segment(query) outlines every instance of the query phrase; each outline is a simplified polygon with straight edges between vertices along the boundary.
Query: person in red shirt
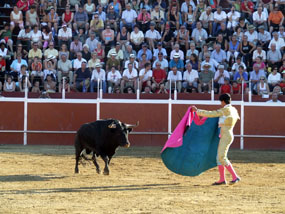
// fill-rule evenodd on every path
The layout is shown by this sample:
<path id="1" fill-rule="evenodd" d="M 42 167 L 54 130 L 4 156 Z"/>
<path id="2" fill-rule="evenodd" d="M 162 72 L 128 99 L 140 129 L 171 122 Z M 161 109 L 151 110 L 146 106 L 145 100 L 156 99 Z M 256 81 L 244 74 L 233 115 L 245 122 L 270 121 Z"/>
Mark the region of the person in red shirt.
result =
<path id="1" fill-rule="evenodd" d="M 231 87 L 229 78 L 225 78 L 224 80 L 224 84 L 220 86 L 220 91 L 219 89 L 220 94 L 224 94 L 227 93 L 231 94 L 232 90 L 232 87 Z"/>
<path id="2" fill-rule="evenodd" d="M 1 54 L 0 57 L 0 84 L 1 82 L 4 83 L 5 77 L 6 63 L 6 62 L 3 56 Z"/>
<path id="3" fill-rule="evenodd" d="M 28 11 L 31 5 L 34 4 L 34 0 L 20 0 L 17 2 L 17 6 L 19 9 L 20 10 L 24 12 Z"/>
<path id="4" fill-rule="evenodd" d="M 160 87 L 158 86 L 166 80 L 166 74 L 165 70 L 161 69 L 161 64 L 158 60 L 158 62 L 156 62 L 156 67 L 153 71 L 152 84 L 152 91 L 155 91 Z"/>
<path id="5" fill-rule="evenodd" d="M 248 0 L 244 0 L 241 5 L 241 9 L 242 17 L 246 19 L 251 23 L 253 23 L 253 20 L 252 15 L 254 11 L 254 6 L 253 2 L 252 2 Z"/>

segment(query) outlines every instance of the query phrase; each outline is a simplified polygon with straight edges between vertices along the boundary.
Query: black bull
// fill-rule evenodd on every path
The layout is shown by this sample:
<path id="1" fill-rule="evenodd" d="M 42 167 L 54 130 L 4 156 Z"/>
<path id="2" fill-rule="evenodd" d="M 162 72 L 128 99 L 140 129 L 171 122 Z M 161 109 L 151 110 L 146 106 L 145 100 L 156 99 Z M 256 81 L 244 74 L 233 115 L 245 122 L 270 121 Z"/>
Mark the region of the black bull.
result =
<path id="1" fill-rule="evenodd" d="M 79 173 L 78 164 L 80 158 L 87 158 L 81 153 L 85 149 L 88 153 L 93 152 L 92 160 L 96 168 L 97 173 L 101 173 L 100 167 L 97 162 L 96 157 L 101 156 L 105 163 L 104 174 L 107 175 L 109 174 L 109 164 L 111 159 L 115 153 L 116 149 L 120 146 L 125 147 L 129 147 L 130 143 L 128 139 L 128 135 L 132 130 L 132 128 L 137 127 L 138 123 L 135 125 L 125 124 L 115 119 L 107 119 L 105 120 L 100 120 L 90 123 L 83 124 L 77 132 L 75 140 L 75 150 L 76 160 L 75 169 L 75 173 Z"/>

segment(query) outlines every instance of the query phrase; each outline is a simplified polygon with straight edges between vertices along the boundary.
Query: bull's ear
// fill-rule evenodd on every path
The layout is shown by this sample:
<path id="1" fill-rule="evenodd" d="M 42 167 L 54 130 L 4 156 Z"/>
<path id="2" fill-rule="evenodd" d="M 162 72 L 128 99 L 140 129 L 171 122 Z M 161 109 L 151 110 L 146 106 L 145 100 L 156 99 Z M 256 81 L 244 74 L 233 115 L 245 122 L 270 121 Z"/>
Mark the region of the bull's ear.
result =
<path id="1" fill-rule="evenodd" d="M 108 128 L 113 129 L 117 128 L 116 127 L 116 124 L 114 123 L 110 123 L 112 124 L 108 125 Z"/>

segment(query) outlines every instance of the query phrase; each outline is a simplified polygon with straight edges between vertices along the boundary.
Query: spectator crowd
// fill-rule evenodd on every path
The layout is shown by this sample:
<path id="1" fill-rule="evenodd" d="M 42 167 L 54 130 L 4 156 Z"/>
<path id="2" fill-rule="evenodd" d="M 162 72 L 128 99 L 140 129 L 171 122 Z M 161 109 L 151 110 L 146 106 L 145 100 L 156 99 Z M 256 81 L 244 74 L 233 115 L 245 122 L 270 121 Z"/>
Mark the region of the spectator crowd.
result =
<path id="1" fill-rule="evenodd" d="M 139 1 L 135 0 L 13 0 L 4 6 L 10 8 L 10 19 L 4 24 L 0 31 L 0 89 L 7 92 L 18 91 L 25 91 L 27 86 L 29 91 L 38 93 L 42 91 L 53 92 L 96 92 L 99 86 L 103 89 L 103 93 L 134 93 L 138 88 L 143 93 L 167 93 L 175 88 L 180 93 L 209 93 L 212 89 L 217 93 L 241 94 L 243 89 L 245 93 L 251 90 L 255 94 L 261 95 L 274 93 L 281 94 L 285 93 L 285 33 L 284 28 L 285 0 L 279 0 L 238 0 L 234 1 L 226 0 L 143 0 Z M 226 2 L 228 7 L 223 6 Z"/>

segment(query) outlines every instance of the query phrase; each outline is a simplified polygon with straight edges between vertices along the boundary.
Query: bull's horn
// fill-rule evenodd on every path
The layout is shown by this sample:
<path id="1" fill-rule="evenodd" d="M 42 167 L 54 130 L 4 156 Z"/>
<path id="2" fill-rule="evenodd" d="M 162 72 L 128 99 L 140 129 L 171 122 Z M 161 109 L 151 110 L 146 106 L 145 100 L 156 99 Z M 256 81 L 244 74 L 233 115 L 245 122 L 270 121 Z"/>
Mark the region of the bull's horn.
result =
<path id="1" fill-rule="evenodd" d="M 137 121 L 137 123 L 135 125 L 131 124 L 125 124 L 127 128 L 134 128 L 138 126 L 139 125 L 139 121 Z"/>

